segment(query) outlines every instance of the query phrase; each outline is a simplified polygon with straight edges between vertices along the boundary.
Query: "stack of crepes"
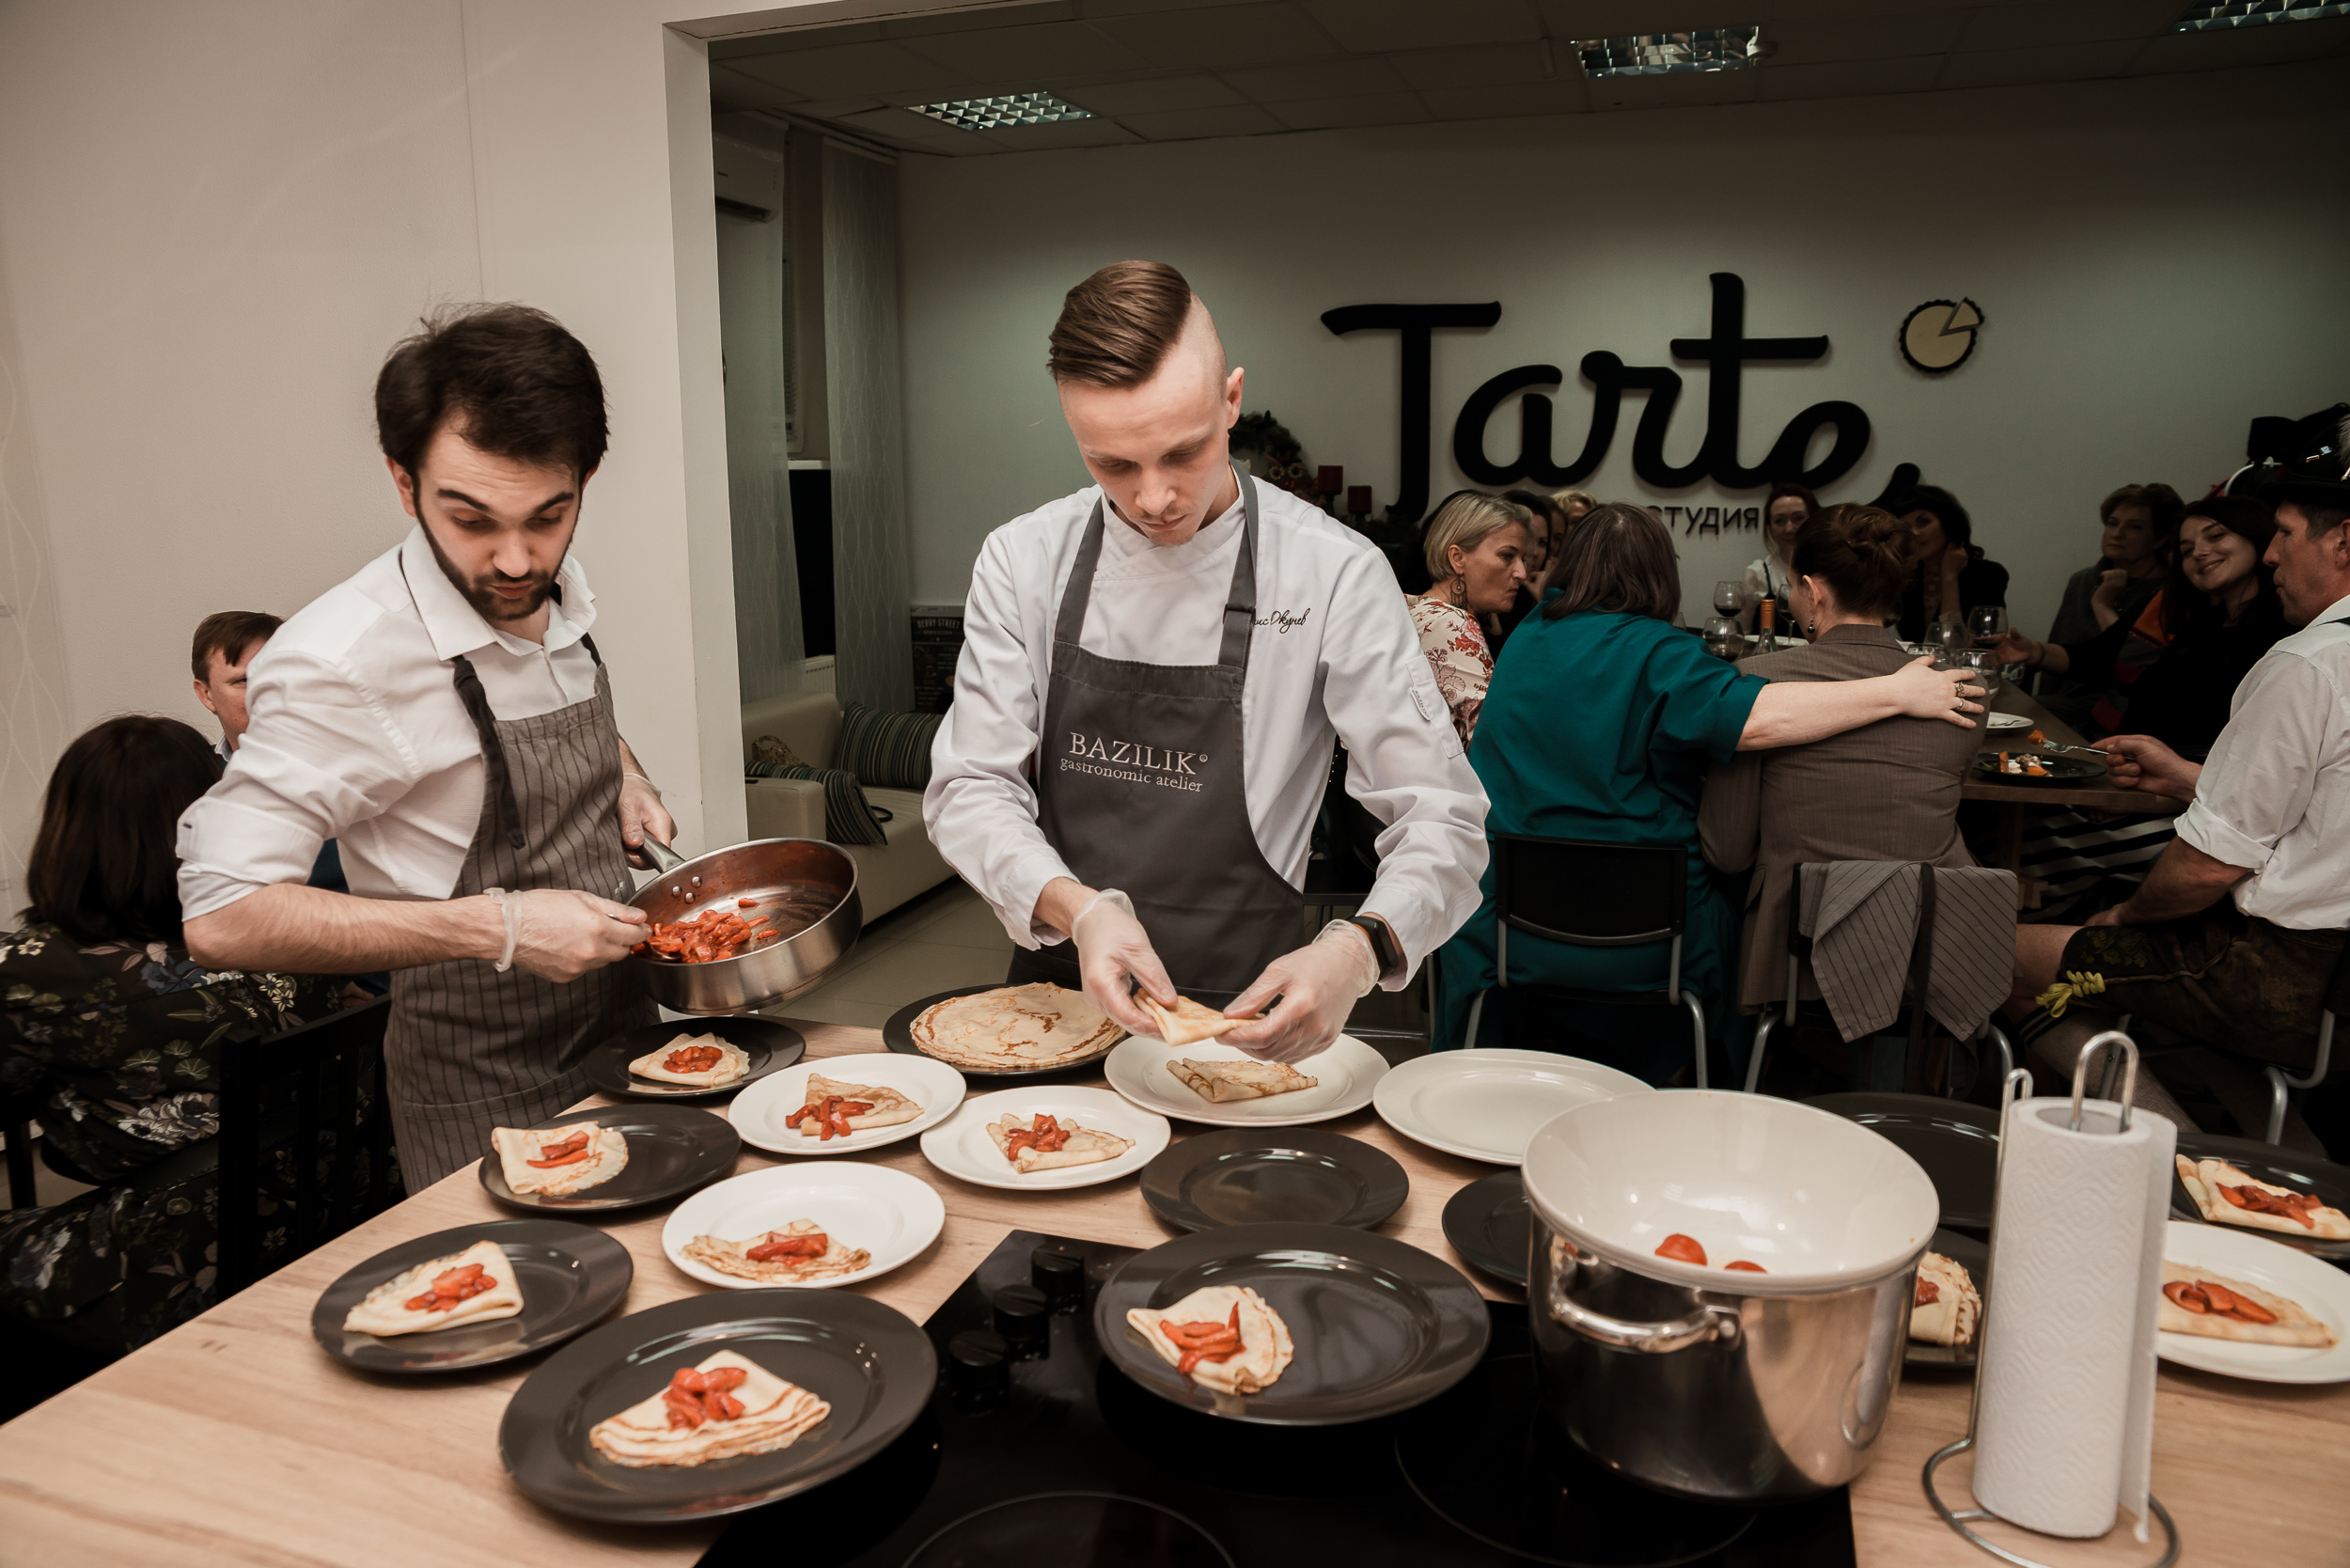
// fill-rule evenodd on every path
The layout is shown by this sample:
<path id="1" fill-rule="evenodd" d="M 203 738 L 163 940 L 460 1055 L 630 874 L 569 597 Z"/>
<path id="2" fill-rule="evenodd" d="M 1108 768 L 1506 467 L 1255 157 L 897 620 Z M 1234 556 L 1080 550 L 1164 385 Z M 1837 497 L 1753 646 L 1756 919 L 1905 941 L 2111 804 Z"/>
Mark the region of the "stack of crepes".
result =
<path id="1" fill-rule="evenodd" d="M 989 1071 L 1031 1070 L 1079 1060 L 1106 1051 L 1124 1032 L 1081 992 L 1040 981 L 953 998 L 935 1004 L 914 1019 L 909 1031 L 917 1050 L 955 1066 Z"/>
<path id="2" fill-rule="evenodd" d="M 619 1129 L 585 1121 L 545 1129 L 493 1129 L 493 1144 L 508 1186 L 518 1195 L 570 1196 L 607 1181 L 628 1164 L 626 1138 Z"/>
<path id="3" fill-rule="evenodd" d="M 672 1378 L 670 1386 L 592 1427 L 590 1444 L 612 1463 L 634 1467 L 655 1466 L 695 1466 L 719 1459 L 767 1452 L 787 1447 L 829 1417 L 830 1404 L 810 1392 L 787 1382 L 736 1352 L 720 1351 L 690 1369 L 699 1379 Z M 680 1388 L 680 1383 L 697 1381 L 713 1388 L 713 1394 Z M 713 1408 L 741 1410 L 728 1418 L 713 1413 Z"/>
<path id="4" fill-rule="evenodd" d="M 1203 1287 L 1166 1308 L 1129 1309 L 1128 1325 L 1169 1365 L 1183 1370 L 1187 1349 L 1167 1331 L 1169 1325 L 1180 1331 L 1195 1325 L 1229 1325 L 1237 1322 L 1241 1349 L 1223 1359 L 1197 1358 L 1185 1373 L 1196 1383 L 1228 1394 L 1254 1394 L 1274 1384 L 1294 1358 L 1295 1347 L 1288 1327 L 1264 1299 L 1249 1287 Z"/>
<path id="5" fill-rule="evenodd" d="M 462 1252 L 418 1263 L 370 1290 L 346 1315 L 344 1330 L 384 1337 L 438 1330 L 519 1315 L 525 1301 L 510 1262 L 496 1242 L 478 1241 Z"/>

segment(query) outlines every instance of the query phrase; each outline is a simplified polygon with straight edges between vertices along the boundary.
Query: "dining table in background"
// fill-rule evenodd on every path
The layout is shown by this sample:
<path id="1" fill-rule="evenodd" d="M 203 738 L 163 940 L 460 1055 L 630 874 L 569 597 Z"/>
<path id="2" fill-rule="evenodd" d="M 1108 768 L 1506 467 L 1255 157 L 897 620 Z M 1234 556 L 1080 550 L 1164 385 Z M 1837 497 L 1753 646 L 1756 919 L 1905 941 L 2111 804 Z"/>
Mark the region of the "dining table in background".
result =
<path id="1" fill-rule="evenodd" d="M 387 1247 L 434 1231 L 505 1219 L 469 1166 L 0 1428 L 0 1566 L 75 1564 L 77 1568 L 285 1568 L 549 1564 L 690 1565 L 716 1540 L 724 1521 L 660 1528 L 593 1525 L 540 1509 L 512 1485 L 498 1459 L 497 1432 L 509 1397 L 541 1357 L 445 1377 L 366 1375 L 328 1356 L 310 1337 L 312 1306 L 330 1282 Z M 2154 1490 L 2181 1528 L 2187 1563 L 2339 1564 L 2350 1560 L 2350 1489 L 2341 1480 L 2350 1443 L 2350 1385 L 2291 1387 L 2236 1381 L 2164 1365 L 2157 1388 Z M 1145 1249 L 1181 1233 L 1152 1215 L 1132 1176 L 1103 1186 L 1026 1194 L 965 1184 L 933 1170 L 909 1139 L 856 1157 L 919 1175 L 944 1196 L 948 1220 L 938 1241 L 908 1265 L 853 1289 L 924 1321 L 1013 1229 Z M 1989 1560 L 1935 1519 L 1919 1483 L 1923 1460 L 1966 1429 L 1970 1384 L 1961 1376 L 1911 1373 L 1897 1393 L 1872 1466 L 1851 1485 L 1850 1506 L 1859 1568 L 1974 1565 Z M 1491 1300 L 1522 1301 L 1524 1294 L 1478 1272 L 1444 1241 L 1441 1210 L 1455 1191 L 1495 1168 L 1410 1143 L 1368 1110 L 1321 1125 L 1386 1151 L 1403 1166 L 1412 1185 L 1403 1205 L 1377 1229 L 1453 1263 Z M 708 1290 L 669 1264 L 660 1244 L 666 1205 L 598 1224 L 632 1255 L 635 1272 L 621 1310 L 630 1313 Z M 2123 1526 L 2096 1544 L 2014 1543 L 2061 1564 L 2141 1564 L 2151 1556 Z M 815 1060 L 884 1050 L 878 1030 L 795 1021 Z M 1964 1497 L 1965 1457 L 1942 1468 L 1944 1494 Z M 745 1146 L 736 1173 L 787 1163 Z"/>
<path id="2" fill-rule="evenodd" d="M 2184 803 L 2135 790 L 2123 790 L 2112 786 L 1988 782 L 1971 776 L 1961 791 L 1961 800 L 1992 803 L 1998 808 L 1991 864 L 2002 870 L 2019 870 L 2026 816 L 2030 807 L 2064 806 L 2079 810 L 2122 815 L 2176 815 L 2185 809 Z M 2018 684 L 2001 680 L 1989 698 L 1989 711 L 2026 717 L 2031 724 L 2023 729 L 1983 730 L 1981 753 L 2028 749 L 2030 743 L 2024 739 L 2036 727 L 2049 744 L 2087 745 L 2080 733 L 2060 720 Z"/>

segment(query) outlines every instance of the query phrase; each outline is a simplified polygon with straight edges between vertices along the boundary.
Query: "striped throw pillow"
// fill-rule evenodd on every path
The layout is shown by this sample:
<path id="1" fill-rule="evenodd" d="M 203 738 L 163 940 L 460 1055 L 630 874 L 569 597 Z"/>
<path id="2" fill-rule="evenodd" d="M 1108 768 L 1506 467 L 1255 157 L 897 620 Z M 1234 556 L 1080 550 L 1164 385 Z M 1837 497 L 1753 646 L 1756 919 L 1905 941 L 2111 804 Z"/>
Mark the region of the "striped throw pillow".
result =
<path id="1" fill-rule="evenodd" d="M 854 701 L 845 708 L 837 753 L 838 765 L 850 771 L 868 788 L 925 789 L 930 779 L 932 745 L 943 714 L 906 713 L 885 713 Z"/>
<path id="2" fill-rule="evenodd" d="M 857 845 L 884 845 L 887 840 L 882 824 L 894 820 L 892 811 L 870 806 L 855 775 L 841 769 L 817 769 L 804 764 L 785 765 L 762 761 L 750 764 L 746 770 L 748 776 L 815 779 L 822 782 L 825 811 L 825 838 L 833 843 Z"/>

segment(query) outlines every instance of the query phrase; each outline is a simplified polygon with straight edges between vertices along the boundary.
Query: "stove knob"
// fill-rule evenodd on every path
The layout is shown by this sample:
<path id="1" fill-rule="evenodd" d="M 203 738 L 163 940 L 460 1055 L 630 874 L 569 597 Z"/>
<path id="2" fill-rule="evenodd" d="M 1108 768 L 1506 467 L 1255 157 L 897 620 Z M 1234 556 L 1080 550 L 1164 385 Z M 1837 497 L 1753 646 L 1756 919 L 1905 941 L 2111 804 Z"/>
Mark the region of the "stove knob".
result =
<path id="1" fill-rule="evenodd" d="M 976 1329 L 956 1333 L 948 1341 L 948 1384 L 950 1396 L 960 1408 L 981 1409 L 1001 1405 L 1008 1395 L 1010 1348 L 1002 1337 L 987 1330 Z"/>
<path id="2" fill-rule="evenodd" d="M 993 1297 L 993 1321 L 995 1331 L 1010 1343 L 1016 1357 L 1042 1356 L 1049 1352 L 1050 1314 L 1045 1293 L 1033 1287 L 1014 1285 L 998 1290 Z"/>
<path id="3" fill-rule="evenodd" d="M 1031 1283 L 1042 1293 L 1054 1311 L 1073 1310 L 1082 1307 L 1086 1290 L 1085 1259 L 1080 1255 L 1063 1251 L 1051 1247 L 1040 1247 L 1031 1254 Z"/>

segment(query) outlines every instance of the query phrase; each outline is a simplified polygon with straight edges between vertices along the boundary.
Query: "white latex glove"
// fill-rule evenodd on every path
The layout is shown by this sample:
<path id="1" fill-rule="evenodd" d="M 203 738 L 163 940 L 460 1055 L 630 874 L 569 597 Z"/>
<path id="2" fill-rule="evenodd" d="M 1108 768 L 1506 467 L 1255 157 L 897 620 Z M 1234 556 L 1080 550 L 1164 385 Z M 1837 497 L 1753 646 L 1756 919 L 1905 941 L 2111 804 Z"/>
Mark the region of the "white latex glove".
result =
<path id="1" fill-rule="evenodd" d="M 1368 936 L 1352 923 L 1333 921 L 1310 943 L 1270 964 L 1251 986 L 1224 1010 L 1227 1016 L 1246 1016 L 1262 1011 L 1277 996 L 1281 999 L 1263 1019 L 1224 1033 L 1218 1041 L 1237 1047 L 1257 1059 L 1292 1063 L 1324 1051 L 1341 1032 L 1355 1002 L 1375 986 L 1379 979 L 1378 964 Z"/>
<path id="2" fill-rule="evenodd" d="M 1130 995 L 1136 983 L 1162 1004 L 1171 1007 L 1179 996 L 1123 891 L 1109 889 L 1098 893 L 1071 921 L 1069 935 L 1076 948 L 1083 988 L 1095 1004 L 1129 1032 L 1155 1036 L 1159 1024 L 1137 1006 Z"/>
<path id="3" fill-rule="evenodd" d="M 503 904 L 510 963 L 539 977 L 560 983 L 573 980 L 590 970 L 619 961 L 646 936 L 650 917 L 640 909 L 578 890 L 542 889 L 504 892 Z"/>

